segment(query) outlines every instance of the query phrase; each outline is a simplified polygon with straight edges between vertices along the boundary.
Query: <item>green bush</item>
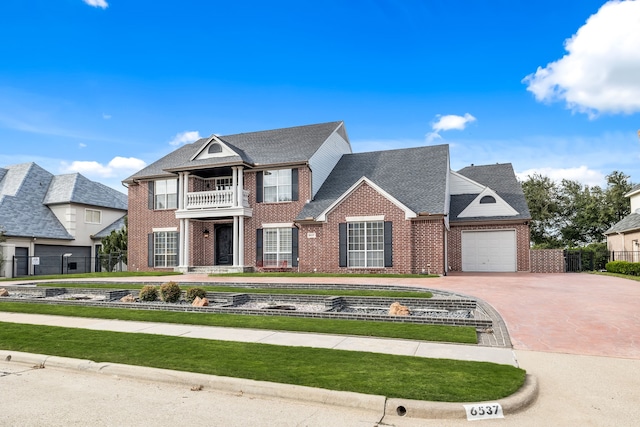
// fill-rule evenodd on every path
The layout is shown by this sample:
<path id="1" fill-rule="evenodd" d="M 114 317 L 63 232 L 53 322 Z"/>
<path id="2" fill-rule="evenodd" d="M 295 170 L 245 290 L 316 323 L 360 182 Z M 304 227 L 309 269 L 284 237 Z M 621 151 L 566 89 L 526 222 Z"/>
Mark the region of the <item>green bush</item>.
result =
<path id="1" fill-rule="evenodd" d="M 160 286 L 160 295 L 162 300 L 166 302 L 172 303 L 179 302 L 181 295 L 181 290 L 178 284 L 171 281 L 172 282 L 165 283 Z"/>
<path id="2" fill-rule="evenodd" d="M 146 285 L 140 290 L 139 295 L 139 299 L 142 301 L 154 301 L 158 299 L 158 292 L 155 286 L 151 285 Z"/>
<path id="3" fill-rule="evenodd" d="M 621 274 L 628 275 L 640 276 L 640 262 L 616 261 L 612 261 L 607 263 L 605 267 L 608 272 Z"/>
<path id="4" fill-rule="evenodd" d="M 202 288 L 196 287 L 191 288 L 187 289 L 186 294 L 186 298 L 190 303 L 194 301 L 196 297 L 205 298 L 206 296 L 206 291 Z"/>

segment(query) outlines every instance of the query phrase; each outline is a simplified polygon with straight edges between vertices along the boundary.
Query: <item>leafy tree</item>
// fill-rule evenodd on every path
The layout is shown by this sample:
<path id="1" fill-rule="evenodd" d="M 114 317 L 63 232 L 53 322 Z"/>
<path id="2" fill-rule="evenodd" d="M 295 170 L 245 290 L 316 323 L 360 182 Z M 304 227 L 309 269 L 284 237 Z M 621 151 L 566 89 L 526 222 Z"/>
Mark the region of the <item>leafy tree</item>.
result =
<path id="1" fill-rule="evenodd" d="M 557 224 L 560 217 L 560 210 L 558 202 L 558 189 L 556 184 L 548 177 L 539 174 L 535 174 L 522 183 L 523 191 L 528 204 L 532 219 L 530 223 L 531 240 L 534 245 L 550 248 L 561 247 L 561 243 Z"/>
<path id="2" fill-rule="evenodd" d="M 607 185 L 605 190 L 598 186 L 583 185 L 576 181 L 566 180 L 556 183 L 549 178 L 538 174 L 529 177 L 522 185 L 532 218 L 531 225 L 531 241 L 536 247 L 553 248 L 584 246 L 604 241 L 604 231 L 630 213 L 630 202 L 624 195 L 630 191 L 633 186 L 629 181 L 629 177 L 621 172 L 615 171 L 607 176 Z"/>
<path id="3" fill-rule="evenodd" d="M 128 230 L 128 219 L 125 215 L 125 224 L 123 228 L 119 230 L 114 230 L 106 237 L 101 240 L 102 246 L 99 252 L 102 266 L 110 272 L 118 262 L 123 261 L 126 265 L 127 261 Z"/>

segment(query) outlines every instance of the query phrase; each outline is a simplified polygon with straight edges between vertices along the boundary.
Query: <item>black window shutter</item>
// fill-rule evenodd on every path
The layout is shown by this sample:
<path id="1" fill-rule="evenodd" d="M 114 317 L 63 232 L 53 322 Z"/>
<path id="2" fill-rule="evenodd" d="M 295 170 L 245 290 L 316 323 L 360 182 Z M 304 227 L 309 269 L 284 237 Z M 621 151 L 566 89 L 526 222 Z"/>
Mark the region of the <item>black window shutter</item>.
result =
<path id="1" fill-rule="evenodd" d="M 261 171 L 256 173 L 256 202 L 258 203 L 262 203 L 263 201 L 263 172 Z"/>
<path id="2" fill-rule="evenodd" d="M 299 197 L 299 185 L 298 170 L 299 169 L 295 168 L 291 170 L 291 191 L 292 201 L 297 201 Z"/>
<path id="3" fill-rule="evenodd" d="M 152 233 L 148 234 L 148 265 L 149 267 L 153 267 L 155 266 L 154 259 L 154 235 L 155 234 Z"/>
<path id="4" fill-rule="evenodd" d="M 385 221 L 384 224 L 384 267 L 393 267 L 393 261 L 392 238 L 392 221 Z"/>
<path id="5" fill-rule="evenodd" d="M 263 230 L 261 229 L 256 229 L 256 266 L 261 267 L 263 266 Z"/>
<path id="6" fill-rule="evenodd" d="M 340 223 L 339 226 L 339 267 L 347 267 L 347 223 Z"/>
<path id="7" fill-rule="evenodd" d="M 154 207 L 154 181 L 149 181 L 148 184 L 148 209 L 153 211 Z"/>
<path id="8" fill-rule="evenodd" d="M 292 230 L 292 264 L 293 268 L 298 266 L 299 248 L 299 231 L 297 227 L 293 227 Z"/>

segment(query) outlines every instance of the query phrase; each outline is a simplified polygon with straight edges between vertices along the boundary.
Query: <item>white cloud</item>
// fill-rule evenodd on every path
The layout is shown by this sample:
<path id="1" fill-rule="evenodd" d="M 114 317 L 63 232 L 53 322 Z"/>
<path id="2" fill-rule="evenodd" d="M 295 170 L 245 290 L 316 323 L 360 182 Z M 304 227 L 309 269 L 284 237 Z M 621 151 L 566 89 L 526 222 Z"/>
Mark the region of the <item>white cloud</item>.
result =
<path id="1" fill-rule="evenodd" d="M 94 7 L 98 7 L 104 9 L 106 9 L 108 6 L 108 2 L 107 4 L 106 0 L 83 0 L 86 4 Z"/>
<path id="2" fill-rule="evenodd" d="M 202 138 L 198 131 L 185 131 L 178 134 L 168 143 L 173 146 L 177 146 L 194 142 L 201 138 Z"/>
<path id="3" fill-rule="evenodd" d="M 432 125 L 433 132 L 427 133 L 426 138 L 427 142 L 431 142 L 436 139 L 442 139 L 440 132 L 451 130 L 464 130 L 467 124 L 476 121 L 475 117 L 468 113 L 463 116 L 453 115 L 436 115 L 437 120 Z"/>
<path id="4" fill-rule="evenodd" d="M 113 117 L 109 114 L 103 113 L 102 117 L 104 118 L 102 119 L 108 120 L 112 118 Z"/>
<path id="5" fill-rule="evenodd" d="M 134 158 L 114 157 L 106 166 L 96 161 L 74 161 L 71 163 L 61 162 L 62 170 L 66 173 L 72 173 L 77 172 L 89 177 L 111 178 L 129 174 L 137 171 L 145 167 L 146 163 L 139 159 Z"/>
<path id="6" fill-rule="evenodd" d="M 600 113 L 632 113 L 640 111 L 640 1 L 610 1 L 605 4 L 569 39 L 565 41 L 566 55 L 529 75 L 522 81 L 528 85 L 527 90 L 533 93 L 539 102 L 565 101 L 569 109 L 594 116 Z"/>
<path id="7" fill-rule="evenodd" d="M 79 148 L 86 148 L 87 146 L 87 144 L 83 143 L 79 143 Z"/>
<path id="8" fill-rule="evenodd" d="M 552 168 L 548 167 L 529 169 L 522 172 L 516 173 L 518 178 L 523 181 L 535 174 L 546 176 L 552 180 L 560 183 L 563 179 L 565 179 L 578 182 L 583 185 L 596 186 L 602 186 L 605 181 L 605 175 L 598 171 L 591 169 L 583 165 L 582 166 L 570 168 Z"/>

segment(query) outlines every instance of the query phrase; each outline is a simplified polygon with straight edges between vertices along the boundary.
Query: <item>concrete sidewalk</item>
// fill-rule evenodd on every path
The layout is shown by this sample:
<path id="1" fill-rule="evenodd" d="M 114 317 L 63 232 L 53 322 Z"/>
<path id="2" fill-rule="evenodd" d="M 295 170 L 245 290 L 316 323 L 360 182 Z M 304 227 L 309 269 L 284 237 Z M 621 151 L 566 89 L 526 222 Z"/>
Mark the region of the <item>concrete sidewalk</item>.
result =
<path id="1" fill-rule="evenodd" d="M 447 344 L 397 339 L 390 339 L 328 334 L 286 332 L 280 331 L 177 324 L 149 322 L 142 322 L 48 315 L 0 312 L 0 322 L 67 327 L 120 332 L 153 334 L 205 339 L 256 343 L 287 346 L 296 346 L 379 353 L 430 358 L 441 358 L 471 361 L 479 361 L 518 366 L 513 349 L 455 344 Z"/>

